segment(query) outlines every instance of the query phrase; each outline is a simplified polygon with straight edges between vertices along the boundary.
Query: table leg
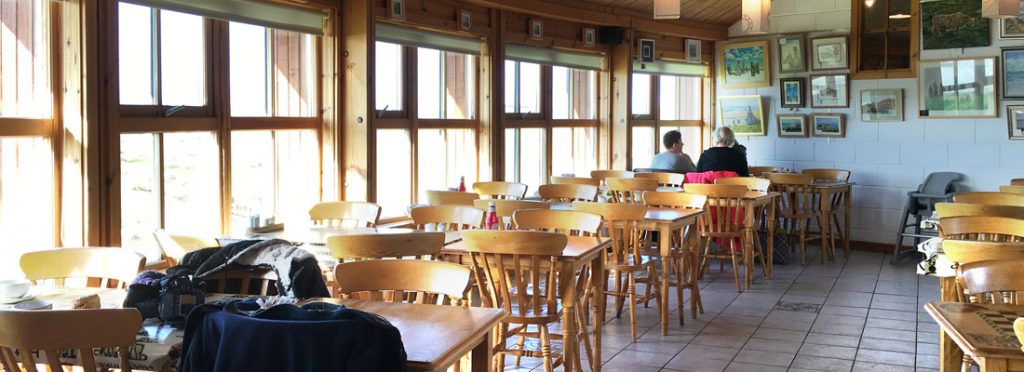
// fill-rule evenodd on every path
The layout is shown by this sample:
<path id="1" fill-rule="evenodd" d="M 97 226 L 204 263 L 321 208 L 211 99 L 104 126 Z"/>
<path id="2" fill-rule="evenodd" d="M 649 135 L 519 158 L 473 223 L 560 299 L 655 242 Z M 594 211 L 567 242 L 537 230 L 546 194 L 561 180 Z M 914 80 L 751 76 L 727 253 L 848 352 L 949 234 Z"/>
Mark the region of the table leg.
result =
<path id="1" fill-rule="evenodd" d="M 591 285 L 594 287 L 592 291 L 592 299 L 594 315 L 593 325 L 594 339 L 594 343 L 592 344 L 594 361 L 591 365 L 591 370 L 600 372 L 601 368 L 601 339 L 602 329 L 605 319 L 607 296 L 605 292 L 607 289 L 607 276 L 603 269 L 604 253 L 598 255 L 591 263 L 592 271 L 592 276 Z"/>
<path id="2" fill-rule="evenodd" d="M 563 322 L 562 326 L 563 336 L 563 365 L 564 371 L 569 372 L 575 370 L 575 365 L 579 352 L 579 345 L 576 324 L 575 306 L 576 301 L 575 278 L 576 270 L 571 267 L 564 267 L 559 273 L 561 277 L 559 283 L 562 288 Z"/>
<path id="3" fill-rule="evenodd" d="M 756 242 L 755 233 L 757 219 L 755 213 L 756 209 L 752 202 L 747 202 L 745 210 L 743 236 L 743 258 L 745 281 L 745 289 L 749 289 L 752 283 L 752 277 L 754 272 L 753 267 L 753 250 L 757 248 L 755 246 Z"/>
<path id="4" fill-rule="evenodd" d="M 659 231 L 659 250 L 662 261 L 662 272 L 660 278 L 660 292 L 658 295 L 661 299 L 659 303 L 659 308 L 661 324 L 661 329 L 662 335 L 667 335 L 668 327 L 668 316 L 669 282 L 670 260 L 672 259 L 671 248 L 672 241 L 671 228 L 668 224 L 661 224 Z"/>
<path id="5" fill-rule="evenodd" d="M 963 355 L 962 351 L 944 331 L 940 330 L 939 338 L 940 352 L 940 372 L 955 372 L 961 370 Z M 958 296 L 956 292 L 956 285 L 954 277 L 940 277 L 940 301 L 947 302 L 954 302 L 958 301 Z"/>
<path id="6" fill-rule="evenodd" d="M 472 372 L 491 372 L 491 365 L 493 358 L 492 339 L 492 332 L 487 332 L 482 339 L 479 344 L 472 349 L 471 358 L 471 364 L 470 368 Z"/>
<path id="7" fill-rule="evenodd" d="M 687 237 L 688 242 L 685 248 L 690 250 L 689 255 L 689 270 L 691 317 L 696 320 L 698 309 L 703 314 L 703 307 L 700 295 L 698 283 L 698 278 L 701 267 L 700 233 L 698 229 L 698 223 L 695 219 L 688 229 Z"/>
<path id="8" fill-rule="evenodd" d="M 768 209 L 767 216 L 768 220 L 766 224 L 768 230 L 766 234 L 768 242 L 767 243 L 767 253 L 765 258 L 766 272 L 767 279 L 772 279 L 773 277 L 774 238 L 776 222 L 776 204 L 773 197 L 773 199 L 767 207 Z"/>
<path id="9" fill-rule="evenodd" d="M 851 253 L 850 243 L 851 231 L 851 225 L 852 193 L 852 186 L 848 186 L 843 196 L 844 206 L 844 222 L 843 245 L 845 256 L 849 257 Z"/>

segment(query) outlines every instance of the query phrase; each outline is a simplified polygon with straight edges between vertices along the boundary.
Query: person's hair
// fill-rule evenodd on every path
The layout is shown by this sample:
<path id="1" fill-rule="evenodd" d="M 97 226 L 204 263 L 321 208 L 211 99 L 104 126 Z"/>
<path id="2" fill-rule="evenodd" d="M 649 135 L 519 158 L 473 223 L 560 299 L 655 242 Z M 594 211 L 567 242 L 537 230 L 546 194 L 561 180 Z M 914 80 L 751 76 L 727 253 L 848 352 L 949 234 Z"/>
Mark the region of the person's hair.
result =
<path id="1" fill-rule="evenodd" d="M 735 143 L 735 137 L 733 131 L 729 128 L 724 126 L 720 126 L 714 130 L 713 137 L 714 141 L 716 145 L 723 145 L 729 147 L 733 146 Z"/>
<path id="2" fill-rule="evenodd" d="M 682 137 L 681 133 L 677 130 L 672 130 L 665 133 L 663 137 L 663 144 L 665 148 L 671 148 L 673 145 L 682 141 Z"/>

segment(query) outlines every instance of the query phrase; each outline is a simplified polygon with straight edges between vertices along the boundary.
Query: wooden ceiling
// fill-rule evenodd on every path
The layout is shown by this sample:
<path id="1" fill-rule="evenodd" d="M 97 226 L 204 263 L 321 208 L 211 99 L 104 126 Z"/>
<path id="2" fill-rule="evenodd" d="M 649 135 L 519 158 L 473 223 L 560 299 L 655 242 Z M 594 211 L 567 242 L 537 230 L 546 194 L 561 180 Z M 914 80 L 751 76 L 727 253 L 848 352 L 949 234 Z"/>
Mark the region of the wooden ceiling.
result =
<path id="1" fill-rule="evenodd" d="M 713 24 L 728 27 L 741 19 L 741 0 L 678 0 L 681 5 L 681 20 L 686 21 Z M 622 10 L 638 14 L 644 14 L 653 18 L 653 0 L 575 0 L 590 7 L 594 10 L 613 13 L 617 10 Z"/>

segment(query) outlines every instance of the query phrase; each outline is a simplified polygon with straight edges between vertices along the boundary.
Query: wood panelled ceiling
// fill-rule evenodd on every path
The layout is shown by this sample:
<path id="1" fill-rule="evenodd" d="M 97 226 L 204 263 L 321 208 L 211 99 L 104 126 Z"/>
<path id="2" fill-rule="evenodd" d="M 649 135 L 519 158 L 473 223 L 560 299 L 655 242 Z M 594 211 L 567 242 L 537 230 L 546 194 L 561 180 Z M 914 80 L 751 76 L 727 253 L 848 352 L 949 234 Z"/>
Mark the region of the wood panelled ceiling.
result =
<path id="1" fill-rule="evenodd" d="M 694 22 L 714 24 L 728 27 L 741 19 L 741 0 L 676 0 L 680 2 L 681 16 L 680 20 Z M 644 14 L 649 17 L 653 18 L 653 0 L 557 0 L 553 2 L 578 3 L 593 10 L 611 13 L 625 11 L 637 15 Z"/>

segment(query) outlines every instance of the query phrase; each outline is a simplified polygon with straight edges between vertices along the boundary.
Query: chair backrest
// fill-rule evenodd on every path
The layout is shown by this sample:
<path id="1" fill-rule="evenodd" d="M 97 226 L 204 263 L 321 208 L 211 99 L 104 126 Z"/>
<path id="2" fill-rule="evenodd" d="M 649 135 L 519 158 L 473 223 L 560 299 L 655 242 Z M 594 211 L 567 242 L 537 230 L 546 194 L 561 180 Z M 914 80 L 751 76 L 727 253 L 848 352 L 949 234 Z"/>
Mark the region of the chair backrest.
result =
<path id="1" fill-rule="evenodd" d="M 765 192 L 769 190 L 771 183 L 770 179 L 757 177 L 727 177 L 723 178 L 715 178 L 715 184 L 728 185 L 742 185 L 751 191 L 758 191 Z"/>
<path id="2" fill-rule="evenodd" d="M 590 172 L 590 177 L 600 182 L 604 182 L 608 178 L 630 178 L 634 177 L 634 173 L 630 171 L 620 170 L 594 170 Z"/>
<path id="3" fill-rule="evenodd" d="M 641 252 L 644 242 L 642 235 L 642 230 L 637 225 L 644 220 L 648 207 L 641 204 L 609 203 L 583 202 L 573 202 L 573 210 L 601 215 L 604 223 L 605 236 L 612 238 L 612 249 L 607 258 L 610 264 L 625 264 L 631 261 L 638 264 L 642 261 Z"/>
<path id="4" fill-rule="evenodd" d="M 1024 243 L 975 241 L 947 239 L 942 242 L 942 248 L 948 260 L 952 262 L 961 264 L 980 261 L 997 260 L 1019 260 L 1024 259 Z"/>
<path id="5" fill-rule="evenodd" d="M 572 210 L 555 210 L 533 209 L 531 210 L 521 210 L 514 213 L 513 218 L 513 224 L 516 229 L 558 232 L 568 235 L 585 236 L 597 236 L 602 223 L 602 216 L 595 214 Z"/>
<path id="6" fill-rule="evenodd" d="M 808 218 L 814 215 L 820 208 L 820 198 L 811 185 L 815 178 L 812 174 L 773 173 L 769 173 L 768 177 L 771 182 L 771 189 L 780 193 L 780 197 L 776 199 L 781 216 L 791 218 Z"/>
<path id="7" fill-rule="evenodd" d="M 956 203 L 964 203 L 981 204 L 994 205 L 1017 206 L 1024 207 L 1024 194 L 1017 194 L 1001 192 L 960 192 L 953 195 L 953 201 Z"/>
<path id="8" fill-rule="evenodd" d="M 681 187 L 685 180 L 685 174 L 662 172 L 650 172 L 648 173 L 635 173 L 634 177 L 636 178 L 653 179 L 657 181 L 659 187 Z"/>
<path id="9" fill-rule="evenodd" d="M 445 236 L 443 232 L 388 233 L 381 232 L 374 234 L 361 234 L 341 235 L 328 237 L 327 244 L 332 256 L 342 261 L 355 261 L 372 259 L 397 258 L 435 259 L 439 254 L 444 244 Z"/>
<path id="10" fill-rule="evenodd" d="M 964 216 L 962 217 L 955 217 L 939 218 L 940 235 L 945 239 L 968 240 L 1003 242 L 1024 242 L 1024 220 L 1001 217 L 973 216 Z"/>
<path id="11" fill-rule="evenodd" d="M 417 229 L 424 230 L 450 230 L 455 231 L 480 227 L 483 221 L 484 212 L 477 208 L 471 206 L 453 205 L 431 205 L 418 207 L 411 210 L 411 216 Z"/>
<path id="12" fill-rule="evenodd" d="M 34 353 L 28 351 L 37 351 L 46 356 L 49 370 L 64 371 L 59 359 L 67 349 L 72 349 L 75 354 L 79 355 L 85 371 L 98 371 L 93 351 L 97 348 L 117 348 L 122 371 L 131 371 L 129 358 L 136 344 L 136 337 L 142 325 L 142 319 L 138 309 L 126 309 L 66 310 L 34 311 L 0 310 L 0 365 L 7 371 L 23 371 L 18 367 L 13 350 L 18 348 L 21 360 L 22 367 L 31 372 L 36 372 Z"/>
<path id="13" fill-rule="evenodd" d="M 1020 206 L 999 205 L 967 203 L 936 203 L 935 208 L 939 218 L 962 217 L 1001 217 L 1019 219 L 1024 219 L 1024 207 Z"/>
<path id="14" fill-rule="evenodd" d="M 517 200 L 525 198 L 528 187 L 526 184 L 500 181 L 492 181 L 488 182 L 477 182 L 473 184 L 473 191 L 483 197 L 494 199 L 506 199 Z"/>
<path id="15" fill-rule="evenodd" d="M 1024 186 L 1008 185 L 1003 185 L 1005 186 L 1000 186 L 1000 192 L 1018 194 L 1024 194 Z"/>
<path id="16" fill-rule="evenodd" d="M 57 249 L 29 252 L 22 255 L 20 261 L 20 266 L 27 279 L 38 283 L 52 280 L 51 284 L 57 287 L 64 287 L 64 279 L 78 278 L 99 279 L 99 287 L 110 287 L 110 280 L 118 280 L 118 286 L 124 288 L 137 276 L 144 266 L 145 257 L 138 253 L 128 249 L 118 248 L 63 248 Z"/>
<path id="17" fill-rule="evenodd" d="M 775 173 L 779 171 L 781 167 L 767 166 L 752 166 L 748 168 L 748 173 L 755 177 L 763 177 L 763 173 Z"/>
<path id="18" fill-rule="evenodd" d="M 707 196 L 704 195 L 678 192 L 656 192 L 648 192 L 643 194 L 644 203 L 651 207 L 671 208 L 680 209 L 704 209 L 707 202 Z"/>
<path id="19" fill-rule="evenodd" d="M 684 188 L 686 193 L 698 194 L 707 196 L 707 202 L 700 226 L 703 235 L 713 237 L 727 237 L 741 233 L 744 221 L 744 197 L 747 192 L 747 187 L 743 185 L 711 184 L 685 184 Z"/>
<path id="20" fill-rule="evenodd" d="M 370 260 L 364 261 L 341 263 L 334 268 L 339 294 L 344 298 L 364 298 L 376 301 L 403 302 L 430 304 L 450 304 L 459 305 L 468 286 L 471 272 L 468 267 L 448 262 L 415 260 Z"/>
<path id="21" fill-rule="evenodd" d="M 429 205 L 450 205 L 473 206 L 473 201 L 480 198 L 478 194 L 470 192 L 447 191 L 437 190 L 428 190 L 426 192 Z"/>
<path id="22" fill-rule="evenodd" d="M 474 268 L 473 272 L 484 306 L 504 309 L 509 316 L 505 322 L 522 323 L 523 319 L 539 319 L 543 321 L 557 321 L 560 315 L 557 304 L 558 292 L 557 273 L 559 269 L 558 260 L 567 243 L 567 237 L 562 234 L 549 232 L 517 231 L 474 230 L 463 232 L 462 237 Z"/>
<path id="23" fill-rule="evenodd" d="M 495 203 L 495 210 L 499 220 L 499 229 L 508 229 L 511 223 L 512 216 L 516 211 L 532 209 L 550 209 L 550 203 L 539 201 L 513 200 L 487 199 L 477 199 L 474 203 L 477 208 L 483 211 L 487 211 L 490 203 Z"/>
<path id="24" fill-rule="evenodd" d="M 228 268 L 203 277 L 203 280 L 215 280 L 217 285 L 214 293 L 236 294 L 260 296 L 277 295 L 285 295 L 278 292 L 276 283 L 279 279 L 276 273 L 273 269 L 257 269 L 253 270 L 241 268 Z"/>
<path id="25" fill-rule="evenodd" d="M 814 179 L 827 180 L 836 180 L 846 182 L 848 182 L 851 175 L 850 170 L 838 169 L 819 168 L 815 169 L 805 169 L 801 171 L 801 174 L 805 174 L 812 175 Z"/>
<path id="26" fill-rule="evenodd" d="M 1024 290 L 1024 280 L 1019 274 L 1024 271 L 1024 259 L 1002 261 L 992 260 L 964 263 L 958 266 L 956 279 L 959 286 L 963 289 L 966 301 L 972 303 L 1005 304 L 1021 305 L 1021 294 Z"/>
<path id="27" fill-rule="evenodd" d="M 933 172 L 928 175 L 924 183 L 919 188 L 920 192 L 931 195 L 943 195 L 954 191 L 955 188 L 953 183 L 963 178 L 962 174 L 953 172 Z"/>
<path id="28" fill-rule="evenodd" d="M 364 202 L 342 201 L 333 201 L 331 202 L 321 202 L 314 205 L 309 212 L 310 218 L 315 225 L 345 227 L 352 228 L 375 227 L 379 219 L 381 212 L 381 208 L 378 204 Z"/>
<path id="29" fill-rule="evenodd" d="M 539 186 L 538 191 L 540 198 L 545 201 L 552 202 L 592 201 L 596 200 L 598 190 L 597 186 L 576 184 L 549 184 Z"/>
<path id="30" fill-rule="evenodd" d="M 596 187 L 600 186 L 601 180 L 592 178 L 580 177 L 569 177 L 551 176 L 550 179 L 551 184 L 569 184 L 588 185 Z"/>
<path id="31" fill-rule="evenodd" d="M 658 186 L 658 180 L 642 178 L 623 178 L 611 177 L 606 179 L 611 196 L 610 202 L 618 203 L 639 204 L 643 203 L 642 195 L 646 192 L 656 191 Z"/>
<path id="32" fill-rule="evenodd" d="M 1024 186 L 1024 178 L 1013 178 L 1015 179 L 1011 179 L 1010 185 L 1015 186 Z"/>
<path id="33" fill-rule="evenodd" d="M 154 237 L 165 256 L 170 258 L 177 262 L 181 260 L 187 253 L 205 248 L 216 247 L 220 245 L 216 239 L 182 235 L 174 235 L 168 234 L 164 229 L 158 229 L 154 231 Z"/>

